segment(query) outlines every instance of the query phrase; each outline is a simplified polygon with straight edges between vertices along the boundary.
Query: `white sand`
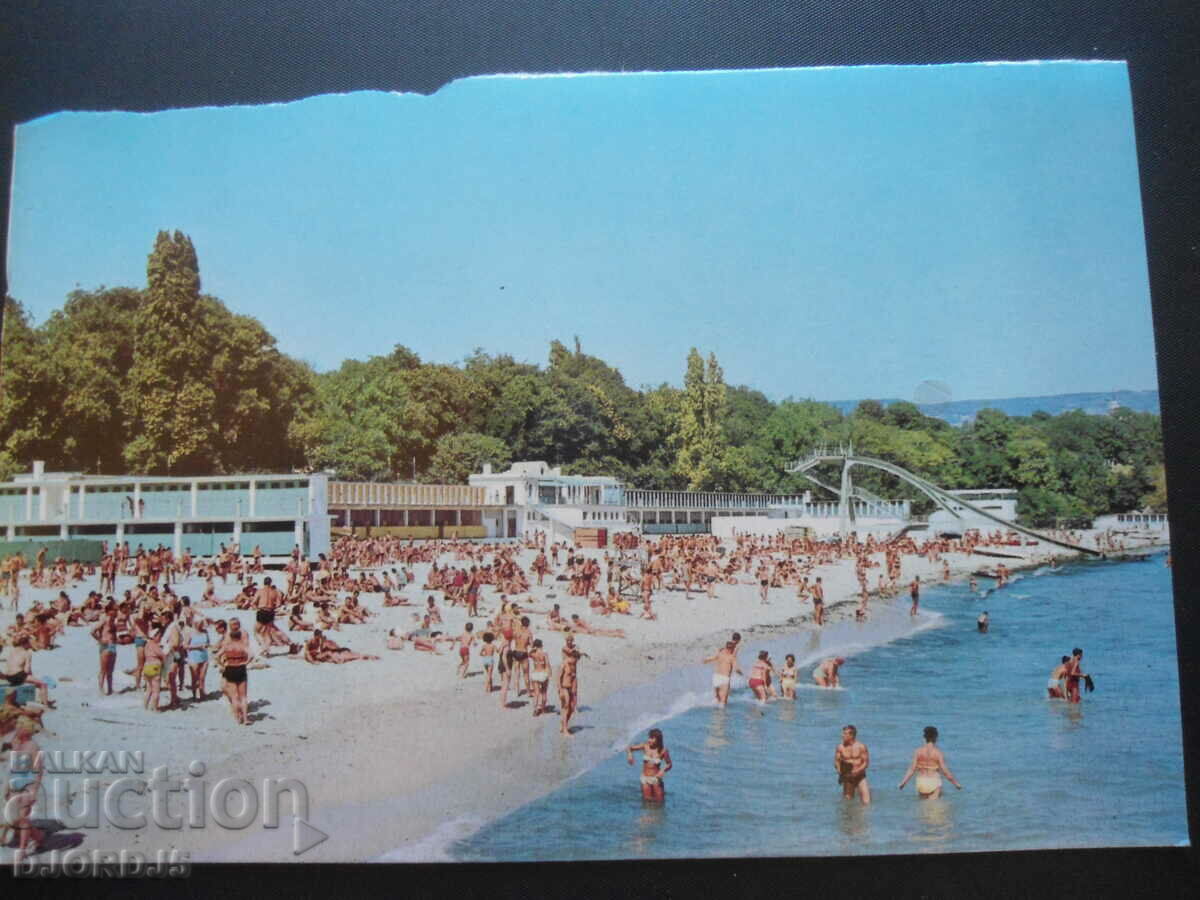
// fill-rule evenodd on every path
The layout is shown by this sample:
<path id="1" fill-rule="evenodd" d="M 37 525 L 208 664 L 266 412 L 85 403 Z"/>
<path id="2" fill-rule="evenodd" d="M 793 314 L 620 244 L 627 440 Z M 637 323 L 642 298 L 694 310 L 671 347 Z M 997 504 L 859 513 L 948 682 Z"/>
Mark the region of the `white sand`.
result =
<path id="1" fill-rule="evenodd" d="M 149 713 L 132 687 L 133 646 L 120 647 L 113 697 L 100 696 L 96 685 L 97 647 L 84 627 L 69 628 L 58 649 L 34 654 L 34 674 L 57 677 L 56 710 L 46 713 L 47 732 L 36 738 L 43 750 L 132 750 L 144 752 L 146 771 L 164 765 L 178 778 L 192 759 L 205 762 L 208 788 L 226 776 L 259 784 L 264 777 L 300 779 L 309 792 L 309 822 L 331 837 L 299 857 L 292 855 L 292 827 L 286 809 L 279 829 L 263 829 L 258 822 L 239 832 L 214 827 L 174 830 L 67 829 L 84 834 L 83 848 L 185 849 L 193 860 L 318 861 L 437 858 L 438 845 L 551 790 L 607 750 L 613 736 L 582 731 L 572 738 L 559 738 L 557 714 L 533 719 L 530 706 L 501 710 L 498 693 L 484 694 L 481 665 L 473 655 L 468 679 L 456 678 L 457 651 L 448 645 L 441 655 L 385 649 L 388 629 L 406 629 L 430 592 L 419 590 L 429 566 L 418 565 L 409 607 L 383 608 L 380 595 L 363 595 L 362 602 L 378 614 L 367 625 L 345 626 L 330 637 L 350 649 L 382 655 L 381 661 L 310 665 L 298 657 L 273 657 L 269 669 L 249 671 L 250 727 L 235 725 L 225 699 L 218 697 L 171 712 Z M 761 605 L 756 584 L 719 585 L 716 599 L 670 591 L 655 595 L 656 621 L 592 614 L 583 598 L 565 596 L 566 582 L 532 588 L 532 606 L 542 610 L 559 601 L 565 616 L 577 612 L 593 626 L 626 629 L 628 640 L 579 635 L 576 642 L 591 658 L 580 661 L 581 711 L 572 724 L 588 725 L 588 706 L 625 687 L 646 682 L 671 669 L 700 662 L 737 629 L 748 635 L 754 626 L 784 626 L 811 631 L 811 603 L 800 607 L 792 587 L 770 590 L 770 605 Z M 816 569 L 826 586 L 828 619 L 851 617 L 858 598 L 852 562 Z M 941 581 L 941 565 L 905 556 L 901 580 Z M 545 628 L 542 616 L 533 615 L 534 634 L 544 641 L 557 675 L 564 635 Z M 993 566 L 998 560 L 952 553 L 945 557 L 955 576 Z M 466 616 L 435 592 L 447 635 L 460 633 Z M 48 603 L 57 590 L 22 588 L 22 610 L 36 597 Z M 1063 550 L 1041 546 L 1019 548 L 1032 562 Z M 195 579 L 175 587 L 177 593 L 199 598 L 203 585 Z M 99 585 L 92 579 L 68 591 L 75 603 Z M 497 593 L 485 587 L 480 612 L 495 610 Z M 218 597 L 232 597 L 238 585 L 217 583 Z M 253 629 L 252 613 L 238 612 L 244 628 Z M 208 690 L 215 693 L 218 675 L 209 668 Z M 520 560 L 527 570 L 534 554 L 524 550 Z M 906 589 L 899 598 L 881 602 L 908 605 Z M 235 611 L 221 607 L 208 615 L 231 616 Z M 0 627 L 13 621 L 7 609 L 0 616 Z M 121 577 L 117 590 L 132 586 L 132 578 Z M 1016 560 L 1004 560 L 1013 571 L 1023 566 Z M 106 785 L 118 776 L 93 776 Z M 558 704 L 552 683 L 549 703 Z M 868 576 L 872 587 L 881 568 Z"/>

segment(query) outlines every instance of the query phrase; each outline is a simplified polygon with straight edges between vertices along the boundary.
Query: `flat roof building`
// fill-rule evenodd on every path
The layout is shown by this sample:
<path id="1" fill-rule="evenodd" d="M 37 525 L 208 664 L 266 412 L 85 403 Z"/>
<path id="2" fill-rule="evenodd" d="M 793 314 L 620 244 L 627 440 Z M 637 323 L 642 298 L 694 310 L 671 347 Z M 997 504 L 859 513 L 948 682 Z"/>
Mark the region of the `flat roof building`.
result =
<path id="1" fill-rule="evenodd" d="M 222 544 L 239 543 L 247 553 L 257 544 L 267 556 L 287 556 L 297 544 L 308 557 L 329 551 L 330 540 L 326 474 L 252 474 L 187 477 L 151 476 L 100 476 L 71 472 L 46 472 L 41 462 L 35 462 L 32 471 L 0 484 L 0 532 L 8 542 L 85 539 L 151 547 L 163 545 L 179 553 L 188 548 L 195 555 L 212 555 Z"/>

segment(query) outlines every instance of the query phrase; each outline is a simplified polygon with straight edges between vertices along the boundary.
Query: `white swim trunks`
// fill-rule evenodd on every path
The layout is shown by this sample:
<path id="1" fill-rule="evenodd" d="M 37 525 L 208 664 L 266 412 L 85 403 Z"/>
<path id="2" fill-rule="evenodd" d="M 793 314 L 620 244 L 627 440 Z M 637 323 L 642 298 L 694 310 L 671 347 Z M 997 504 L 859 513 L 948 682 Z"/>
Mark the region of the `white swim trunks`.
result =
<path id="1" fill-rule="evenodd" d="M 714 673 L 712 677 L 712 683 L 714 688 L 726 686 L 730 685 L 730 676 Z"/>

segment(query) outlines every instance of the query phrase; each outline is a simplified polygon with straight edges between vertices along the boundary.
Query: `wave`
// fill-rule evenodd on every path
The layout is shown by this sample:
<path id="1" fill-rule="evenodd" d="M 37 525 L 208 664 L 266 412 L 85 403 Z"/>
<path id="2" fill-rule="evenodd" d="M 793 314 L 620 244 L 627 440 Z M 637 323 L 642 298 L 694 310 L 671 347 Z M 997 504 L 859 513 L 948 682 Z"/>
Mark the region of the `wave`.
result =
<path id="1" fill-rule="evenodd" d="M 455 843 L 469 838 L 487 824 L 485 820 L 474 817 L 465 817 L 445 822 L 427 836 L 384 854 L 374 861 L 379 862 L 450 862 L 454 859 L 449 850 Z"/>

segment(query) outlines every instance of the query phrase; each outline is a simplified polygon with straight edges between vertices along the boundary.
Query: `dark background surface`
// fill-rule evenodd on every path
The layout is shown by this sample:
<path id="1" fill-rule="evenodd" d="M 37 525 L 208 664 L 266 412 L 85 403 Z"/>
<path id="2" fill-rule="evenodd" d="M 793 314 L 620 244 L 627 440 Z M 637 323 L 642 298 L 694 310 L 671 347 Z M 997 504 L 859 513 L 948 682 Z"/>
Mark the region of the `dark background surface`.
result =
<path id="1" fill-rule="evenodd" d="M 1194 748 L 1200 738 L 1200 692 L 1193 689 L 1200 631 L 1193 604 L 1200 568 L 1200 481 L 1194 477 L 1200 439 L 1196 368 L 1200 355 L 1200 148 L 1197 121 L 1200 104 L 1200 13 L 1195 3 L 1134 0 L 941 0 L 814 0 L 810 2 L 645 0 L 533 0 L 509 3 L 357 0 L 56 0 L 11 0 L 0 7 L 0 199 L 8 210 L 14 124 L 60 110 L 137 110 L 286 101 L 316 94 L 365 89 L 430 92 L 458 77 L 483 73 L 694 69 L 1066 58 L 1129 60 L 1134 107 L 1168 469 L 1191 831 L 1198 833 Z M 339 896 L 364 890 L 412 893 L 592 894 L 617 892 L 700 896 L 834 890 L 849 896 L 1190 894 L 1197 884 L 1196 855 L 1190 850 L 1164 849 L 861 859 L 464 867 L 213 867 L 169 888 L 176 895 L 235 889 Z M 7 240 L 7 214 L 0 223 L 0 244 Z M 8 285 L 0 260 L 0 288 Z"/>

